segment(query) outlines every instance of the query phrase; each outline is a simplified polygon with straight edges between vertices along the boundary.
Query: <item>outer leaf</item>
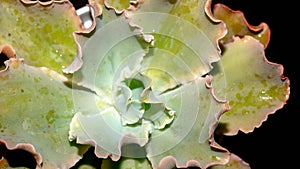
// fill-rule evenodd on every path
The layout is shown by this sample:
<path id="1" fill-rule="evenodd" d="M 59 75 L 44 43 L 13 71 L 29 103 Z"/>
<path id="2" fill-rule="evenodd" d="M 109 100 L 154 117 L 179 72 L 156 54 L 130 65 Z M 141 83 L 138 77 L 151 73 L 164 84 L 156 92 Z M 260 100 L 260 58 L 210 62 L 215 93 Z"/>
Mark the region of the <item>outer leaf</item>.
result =
<path id="1" fill-rule="evenodd" d="M 212 15 L 210 10 L 211 0 L 199 0 L 193 1 L 189 0 L 173 1 L 175 0 L 164 1 L 142 0 L 138 0 L 139 4 L 135 11 L 134 9 L 132 13 L 142 12 L 140 13 L 151 12 L 163 13 L 173 15 L 178 17 L 182 20 L 189 22 L 196 27 L 205 34 L 215 48 L 218 48 L 217 41 L 221 37 L 225 36 L 226 32 L 225 24 L 218 20 Z M 167 24 L 163 26 L 171 26 Z M 158 28 L 153 30 L 156 32 Z M 216 56 L 212 56 L 212 60 L 213 58 Z M 207 16 L 210 18 L 208 20 Z M 142 27 L 146 29 L 146 27 Z M 158 19 L 160 18 L 155 18 Z M 172 27 L 175 28 L 177 27 Z M 168 29 L 171 30 L 173 29 Z M 180 32 L 175 32 L 178 33 Z"/>
<path id="2" fill-rule="evenodd" d="M 37 1 L 26 1 L 26 3 L 31 3 L 31 5 L 27 5 L 18 0 L 2 0 L 0 4 L 0 14 L 1 18 L 0 23 L 0 44 L 7 44 L 13 46 L 17 53 L 17 57 L 25 58 L 28 64 L 40 67 L 44 66 L 52 69 L 58 72 L 62 72 L 62 70 L 71 64 L 76 54 L 76 44 L 74 41 L 73 32 L 81 29 L 79 17 L 75 15 L 75 11 L 71 3 L 67 1 L 59 3 L 54 2 L 45 6 L 40 5 Z"/>
<path id="3" fill-rule="evenodd" d="M 243 36 L 247 35 L 252 36 L 260 41 L 264 46 L 264 48 L 266 48 L 270 40 L 270 31 L 269 26 L 265 23 L 261 23 L 261 24 L 257 26 L 253 26 L 248 23 L 245 18 L 242 12 L 240 11 L 236 11 L 232 10 L 226 6 L 221 4 L 216 4 L 213 9 L 213 13 L 215 17 L 225 22 L 226 23 L 228 32 L 224 38 L 222 38 L 221 42 L 224 43 L 228 42 L 232 37 L 233 36 Z"/>
<path id="4" fill-rule="evenodd" d="M 40 165 L 43 161 L 43 168 L 47 169 L 60 168 L 69 168 L 73 165 L 80 159 L 82 154 L 78 154 L 79 150 L 75 146 L 71 146 L 67 138 L 69 127 L 68 127 L 75 110 L 73 103 L 72 90 L 66 86 L 62 82 L 65 78 L 52 71 L 46 69 L 40 70 L 23 63 L 21 59 L 10 59 L 7 63 L 7 69 L 0 72 L 0 88 L 5 90 L 0 91 L 1 98 L 0 99 L 0 128 L 1 130 L 0 135 L 1 141 L 7 142 L 7 148 L 12 148 L 20 144 L 30 143 L 35 147 L 35 151 L 41 154 L 41 159 L 37 157 L 37 164 Z M 77 97 L 83 97 L 86 93 L 73 91 L 73 94 Z M 29 146 L 24 146 L 24 149 Z"/>
<path id="5" fill-rule="evenodd" d="M 211 167 L 211 169 L 250 169 L 250 168 L 249 164 L 245 162 L 237 156 L 235 154 L 231 154 L 230 159 L 230 160 L 226 165 L 222 166 L 217 166 L 219 165 Z"/>
<path id="6" fill-rule="evenodd" d="M 109 8 L 113 8 L 116 12 L 116 13 L 120 14 L 126 10 L 130 8 L 131 4 L 131 1 L 129 0 L 104 0 L 104 2 L 105 6 Z"/>
<path id="7" fill-rule="evenodd" d="M 135 168 L 148 169 L 152 169 L 152 167 L 148 160 L 145 158 L 138 159 L 136 158 L 130 158 L 122 157 L 118 162 L 114 162 L 109 159 L 107 159 L 103 160 L 101 167 L 103 169 L 118 169 L 116 168 L 123 169 L 130 169 Z"/>
<path id="8" fill-rule="evenodd" d="M 133 127 L 127 126 L 122 125 L 119 113 L 111 107 L 101 111 L 96 109 L 93 113 L 87 114 L 78 113 L 72 120 L 70 132 L 73 140 L 76 139 L 77 143 L 84 144 L 90 144 L 96 147 L 95 154 L 100 158 L 106 158 L 109 156 L 115 161 L 119 160 L 121 153 L 121 147 L 124 145 L 133 143 L 138 145 L 143 146 L 147 143 L 148 139 L 148 135 L 151 130 L 151 124 L 147 123 L 143 123 L 142 125 Z M 127 156 L 134 156 L 130 152 Z M 143 156 L 138 154 L 133 154 L 137 156 Z"/>
<path id="9" fill-rule="evenodd" d="M 219 64 L 218 62 L 219 67 L 223 67 L 222 73 L 219 72 L 214 75 L 214 80 L 213 85 L 216 89 L 217 95 L 225 97 L 230 103 L 231 110 L 227 112 L 221 117 L 220 121 L 224 126 L 225 128 L 223 132 L 227 135 L 232 135 L 237 134 L 238 130 L 240 130 L 246 133 L 253 131 L 255 127 L 259 127 L 267 118 L 268 115 L 273 113 L 285 104 L 289 96 L 289 79 L 283 76 L 283 69 L 282 65 L 276 64 L 268 61 L 264 55 L 264 48 L 259 41 L 246 35 L 244 38 L 234 37 L 233 41 L 225 45 L 225 51 Z M 222 85 L 220 82 L 224 81 L 225 78 L 226 85 Z"/>
<path id="10" fill-rule="evenodd" d="M 82 52 L 81 48 L 87 39 L 86 35 L 87 36 L 94 30 L 96 26 L 96 22 L 95 18 L 101 15 L 102 13 L 102 7 L 98 3 L 93 0 L 89 0 L 89 4 L 86 6 L 85 6 L 83 11 L 81 11 L 84 13 L 82 17 L 80 14 L 82 12 L 77 12 L 79 11 L 77 9 L 76 12 L 81 18 L 81 24 L 83 25 L 84 29 L 76 32 L 74 33 L 75 37 L 75 41 L 77 45 L 77 53 L 76 57 L 73 61 L 72 64 L 67 67 L 68 68 L 63 69 L 63 72 L 68 74 L 72 74 L 79 69 L 80 69 L 83 63 L 82 56 Z M 90 11 L 85 11 L 86 9 L 87 7 L 89 10 Z M 89 15 L 91 16 L 86 16 Z"/>

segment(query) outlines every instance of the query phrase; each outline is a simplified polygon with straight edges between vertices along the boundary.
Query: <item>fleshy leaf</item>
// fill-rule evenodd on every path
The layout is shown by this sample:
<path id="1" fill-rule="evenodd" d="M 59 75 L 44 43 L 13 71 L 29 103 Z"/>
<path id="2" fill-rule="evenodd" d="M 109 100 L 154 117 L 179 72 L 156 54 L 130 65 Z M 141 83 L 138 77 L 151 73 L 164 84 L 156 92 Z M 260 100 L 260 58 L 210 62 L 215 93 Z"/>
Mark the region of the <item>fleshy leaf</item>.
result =
<path id="1" fill-rule="evenodd" d="M 143 0 L 138 1 L 137 7 L 133 12 L 129 11 L 129 15 L 132 13 L 147 13 L 151 14 L 152 12 L 168 14 L 180 18 L 179 21 L 182 20 L 188 22 L 196 27 L 205 34 L 206 38 L 210 39 L 212 45 L 216 48 L 218 48 L 217 42 L 219 38 L 225 36 L 226 32 L 225 24 L 219 20 L 216 19 L 212 14 L 210 8 L 211 0 L 181 1 L 173 0 L 163 1 Z M 156 29 L 153 29 L 155 33 L 159 27 L 156 27 Z M 167 24 L 163 26 L 170 27 L 171 26 Z M 173 31 L 173 30 L 167 27 L 167 30 Z M 188 32 L 183 27 L 182 29 L 184 31 Z M 147 26 L 142 28 L 147 29 Z M 176 27 L 171 27 L 173 28 L 176 30 Z M 207 19 L 207 15 L 209 18 L 211 19 Z M 158 17 L 154 20 L 159 19 Z M 176 31 L 177 35 L 179 32 Z M 214 57 L 216 56 L 212 56 L 212 58 Z"/>
<path id="2" fill-rule="evenodd" d="M 199 29 L 205 34 L 206 38 L 210 40 L 210 45 L 214 46 L 217 50 L 219 48 L 218 44 L 218 40 L 222 37 L 225 36 L 226 32 L 225 24 L 219 20 L 216 19 L 211 13 L 211 0 L 200 0 L 192 1 L 186 0 L 188 1 L 177 1 L 177 3 L 174 8 L 170 11 L 170 14 L 177 16 L 184 20 L 188 21 L 194 25 Z M 216 59 L 214 55 L 213 56 L 212 54 L 211 59 Z M 199 43 L 203 44 L 203 42 L 200 42 L 201 38 L 200 40 L 199 38 Z M 206 18 L 209 17 L 209 19 Z M 199 37 L 194 37 L 197 38 Z"/>
<path id="3" fill-rule="evenodd" d="M 154 128 L 162 129 L 173 121 L 174 117 L 174 111 L 165 106 L 165 105 L 152 90 L 151 85 L 151 79 L 136 72 L 132 72 L 129 78 L 121 76 L 121 81 L 116 83 L 120 83 L 117 88 L 117 89 L 113 91 L 113 96 L 116 108 L 122 115 L 122 125 L 131 124 L 135 124 L 140 122 L 140 120 L 144 119 L 154 124 Z"/>
<path id="4" fill-rule="evenodd" d="M 229 162 L 225 165 L 221 166 L 221 165 L 212 166 L 211 169 L 250 169 L 250 168 L 249 164 L 245 162 L 237 156 L 235 154 L 231 154 Z"/>
<path id="5" fill-rule="evenodd" d="M 220 122 L 224 128 L 220 128 L 224 134 L 231 135 L 235 135 L 240 130 L 246 133 L 253 131 L 255 127 L 259 127 L 267 118 L 268 115 L 273 113 L 285 104 L 289 96 L 289 79 L 283 76 L 283 69 L 282 65 L 270 62 L 266 58 L 264 54 L 264 47 L 259 41 L 249 36 L 246 36 L 242 38 L 234 37 L 233 41 L 224 45 L 225 51 L 220 62 L 216 64 L 215 72 L 213 72 L 214 76 L 213 86 L 215 87 L 217 95 L 221 97 L 226 98 L 229 102 L 231 109 L 220 117 Z M 220 83 L 225 81 L 227 84 Z M 216 70 L 219 66 L 220 70 Z"/>
<path id="6" fill-rule="evenodd" d="M 123 157 L 117 162 L 111 161 L 110 159 L 106 159 L 102 161 L 102 163 L 101 168 L 106 169 L 133 169 L 131 168 L 140 169 L 152 169 L 152 167 L 147 158 L 129 158 Z"/>
<path id="7" fill-rule="evenodd" d="M 129 0 L 104 0 L 104 3 L 106 7 L 111 8 L 115 10 L 117 14 L 120 14 L 124 12 L 124 11 L 129 9 L 131 5 L 131 1 Z"/>
<path id="8" fill-rule="evenodd" d="M 38 1 L 25 1 L 31 5 L 27 5 L 18 0 L 2 0 L 0 4 L 0 14 L 1 18 L 0 23 L 0 44 L 2 45 L 7 44 L 13 46 L 16 52 L 17 58 L 21 57 L 25 59 L 27 64 L 40 67 L 44 66 L 52 69 L 58 72 L 62 72 L 62 70 L 71 64 L 77 53 L 77 47 L 73 35 L 74 31 L 80 30 L 81 26 L 79 18 L 75 14 L 75 10 L 72 5 L 72 4 L 67 1 L 61 2 L 53 2 L 45 6 L 41 5 Z"/>
<path id="9" fill-rule="evenodd" d="M 94 30 L 96 26 L 96 22 L 95 18 L 100 16 L 102 13 L 102 6 L 93 0 L 89 0 L 89 4 L 84 7 L 81 8 L 76 10 L 76 14 L 78 15 L 81 20 L 81 25 L 83 25 L 84 29 L 77 31 L 73 34 L 75 38 L 75 40 L 77 47 L 77 54 L 75 58 L 71 64 L 62 71 L 67 74 L 72 74 L 79 69 L 80 69 L 83 63 L 82 56 L 82 51 L 81 49 L 83 45 L 87 39 L 87 36 Z"/>
<path id="10" fill-rule="evenodd" d="M 216 4 L 213 8 L 213 13 L 215 17 L 221 20 L 226 23 L 228 32 L 224 38 L 221 39 L 222 43 L 225 43 L 229 41 L 232 37 L 233 36 L 246 36 L 244 35 L 252 36 L 260 41 L 264 46 L 264 48 L 266 48 L 269 42 L 270 38 L 270 31 L 269 26 L 265 23 L 261 23 L 261 24 L 257 26 L 253 26 L 248 23 L 245 18 L 242 12 L 240 11 L 236 11 L 232 10 L 226 6 L 221 4 Z"/>
<path id="11" fill-rule="evenodd" d="M 207 74 L 212 68 L 211 63 L 218 61 L 219 57 L 218 49 L 216 44 L 217 40 L 223 36 L 225 32 L 225 28 L 223 24 L 219 23 L 213 24 L 207 18 L 205 14 L 206 4 L 204 1 L 190 2 L 192 1 L 177 1 L 175 4 L 167 1 L 145 1 L 133 12 L 129 11 L 129 17 L 133 23 L 143 28 L 143 32 L 154 36 L 153 46 L 147 57 L 146 56 L 143 62 L 143 73 L 148 76 L 153 80 L 153 89 L 163 92 L 168 89 L 176 87 L 178 85 L 195 79 L 195 77 Z M 196 7 L 192 10 L 196 13 L 186 10 L 188 5 Z M 175 75 L 178 81 L 174 81 L 173 75 Z M 156 60 L 162 60 L 159 62 Z"/>
<path id="12" fill-rule="evenodd" d="M 35 147 L 35 151 L 41 155 L 43 164 L 43 168 L 68 168 L 75 164 L 81 157 L 80 150 L 76 147 L 71 145 L 67 138 L 69 128 L 69 124 L 74 114 L 73 96 L 82 97 L 86 93 L 73 91 L 63 83 L 65 77 L 45 68 L 39 69 L 24 64 L 21 59 L 16 59 L 12 58 L 6 62 L 7 68 L 0 72 L 0 88 L 6 90 L 0 90 L 1 96 L 0 102 L 1 107 L 0 112 L 0 139 L 7 143 L 7 147 L 12 148 L 18 144 L 27 143 L 31 144 Z M 39 166 L 41 161 L 37 161 Z"/>
<path id="13" fill-rule="evenodd" d="M 112 87 L 114 82 L 122 72 L 125 67 L 128 67 L 130 69 L 135 69 L 139 67 L 140 62 L 147 51 L 147 48 L 139 37 L 143 35 L 138 31 L 133 31 L 136 29 L 129 25 L 128 20 L 124 16 L 120 16 L 120 18 L 113 19 L 111 22 L 107 23 L 101 21 L 100 18 L 96 18 L 98 24 L 96 28 L 97 31 L 91 36 L 87 39 L 82 48 L 83 56 L 83 60 L 85 63 L 79 71 L 75 72 L 73 80 L 79 85 L 86 87 L 96 92 L 100 96 L 107 97 L 111 97 Z M 110 17 L 111 13 L 107 13 L 103 18 Z M 106 41 L 103 41 L 102 37 L 107 37 Z"/>
<path id="14" fill-rule="evenodd" d="M 176 111 L 176 117 L 171 125 L 164 130 L 154 130 L 151 136 L 150 142 L 146 145 L 147 155 L 152 164 L 153 168 L 169 168 L 173 165 L 177 167 L 190 167 L 194 166 L 207 168 L 207 167 L 218 164 L 224 164 L 228 162 L 229 158 L 228 151 L 216 144 L 213 138 L 213 133 L 219 117 L 226 109 L 226 104 L 215 100 L 207 83 L 211 80 L 207 78 L 199 78 L 192 82 L 162 95 L 166 101 L 166 105 Z"/>
<path id="15" fill-rule="evenodd" d="M 74 116 L 70 126 L 70 130 L 71 140 L 76 140 L 77 143 L 84 144 L 91 144 L 96 148 L 95 153 L 100 158 L 106 158 L 109 156 L 115 161 L 119 160 L 121 153 L 121 149 L 123 145 L 130 144 L 137 144 L 141 146 L 145 145 L 146 142 L 147 144 L 149 132 L 151 131 L 151 124 L 144 122 L 140 125 L 131 127 L 122 125 L 119 113 L 113 108 L 110 107 L 106 109 L 98 112 L 88 114 L 78 113 Z M 104 131 L 100 129 L 105 129 Z M 134 154 L 138 156 L 138 154 Z M 98 131 L 101 130 L 101 132 Z M 130 156 L 130 154 L 127 155 Z"/>
<path id="16" fill-rule="evenodd" d="M 130 16 L 131 21 L 139 26 L 143 27 L 143 32 L 147 34 L 153 34 L 154 38 L 154 44 L 149 53 L 143 61 L 142 70 L 144 74 L 150 77 L 153 81 L 153 88 L 158 91 L 162 92 L 168 89 L 173 88 L 180 84 L 194 80 L 197 76 L 201 76 L 209 72 L 212 68 L 211 63 L 219 59 L 219 55 L 217 51 L 203 32 L 190 23 L 175 16 L 167 14 L 154 12 L 152 13 L 139 13 Z M 156 60 L 162 60 L 159 62 Z"/>

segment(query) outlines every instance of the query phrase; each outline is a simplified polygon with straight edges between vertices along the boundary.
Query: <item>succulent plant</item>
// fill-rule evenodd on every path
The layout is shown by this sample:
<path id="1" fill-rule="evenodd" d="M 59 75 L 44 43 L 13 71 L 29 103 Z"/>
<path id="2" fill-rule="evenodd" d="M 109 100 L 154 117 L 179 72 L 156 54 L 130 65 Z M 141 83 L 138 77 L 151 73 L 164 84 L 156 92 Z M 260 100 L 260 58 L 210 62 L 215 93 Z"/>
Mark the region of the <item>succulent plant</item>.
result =
<path id="1" fill-rule="evenodd" d="M 268 61 L 264 54 L 270 39 L 270 29 L 266 23 L 255 26 L 249 24 L 241 11 L 235 11 L 224 5 L 220 4 L 211 7 L 211 0 L 170 0 L 166 1 L 148 0 L 123 1 L 101 0 L 91 0 L 84 8 L 75 9 L 72 3 L 66 0 L 39 1 L 29 0 L 2 0 L 0 4 L 0 54 L 2 66 L 0 72 L 0 155 L 0 168 L 12 168 L 9 158 L 10 153 L 21 150 L 30 161 L 25 167 L 51 169 L 56 168 L 65 169 L 74 167 L 83 168 L 133 168 L 166 169 L 195 167 L 216 169 L 227 168 L 249 169 L 250 165 L 236 154 L 232 153 L 214 140 L 214 133 L 225 135 L 235 135 L 239 132 L 249 133 L 260 127 L 267 118 L 285 105 L 290 96 L 290 80 L 283 75 L 283 65 Z M 87 155 L 91 147 L 95 157 L 103 161 L 96 165 L 79 164 Z"/>

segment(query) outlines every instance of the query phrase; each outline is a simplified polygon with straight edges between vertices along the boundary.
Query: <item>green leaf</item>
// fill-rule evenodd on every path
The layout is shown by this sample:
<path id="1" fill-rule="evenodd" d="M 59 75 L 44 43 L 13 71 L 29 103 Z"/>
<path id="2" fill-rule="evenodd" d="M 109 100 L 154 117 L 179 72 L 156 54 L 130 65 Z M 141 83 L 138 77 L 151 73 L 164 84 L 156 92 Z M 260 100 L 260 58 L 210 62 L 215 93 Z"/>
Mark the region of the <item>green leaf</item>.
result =
<path id="1" fill-rule="evenodd" d="M 110 95 L 114 83 L 121 75 L 125 69 L 129 69 L 129 72 L 134 69 L 137 69 L 143 57 L 148 50 L 146 45 L 141 38 L 142 34 L 138 31 L 134 31 L 135 28 L 131 27 L 128 20 L 124 16 L 120 16 L 120 18 L 114 19 L 110 22 L 106 24 L 101 22 L 98 17 L 96 22 L 100 24 L 97 26 L 97 31 L 88 38 L 82 47 L 83 59 L 85 63 L 80 70 L 74 73 L 73 81 L 80 85 L 88 88 L 96 92 L 99 96 L 104 97 L 110 99 Z M 104 36 L 107 40 L 103 41 Z M 104 18 L 108 17 L 105 14 Z"/>
<path id="2" fill-rule="evenodd" d="M 53 2 L 52 4 L 43 6 L 36 1 L 26 2 L 32 4 L 28 5 L 18 0 L 2 0 L 0 6 L 0 14 L 1 18 L 0 23 L 0 45 L 6 44 L 11 45 L 15 49 L 17 58 L 21 57 L 25 59 L 27 64 L 34 66 L 50 68 L 60 73 L 71 64 L 77 54 L 77 49 L 73 34 L 73 32 L 81 29 L 79 17 L 75 15 L 75 11 L 71 4 L 67 1 L 62 3 Z"/>
<path id="3" fill-rule="evenodd" d="M 0 72 L 0 86 L 2 90 L 0 92 L 1 97 L 0 102 L 1 107 L 0 114 L 0 139 L 8 144 L 9 149 L 15 147 L 19 144 L 23 144 L 28 143 L 34 146 L 35 151 L 40 154 L 42 159 L 37 158 L 38 165 L 43 164 L 43 168 L 68 168 L 75 164 L 81 157 L 80 150 L 75 146 L 71 146 L 69 140 L 67 139 L 69 126 L 75 110 L 73 103 L 73 95 L 77 97 L 83 97 L 86 93 L 73 91 L 63 83 L 64 77 L 48 69 L 38 69 L 27 65 L 20 59 L 10 59 L 7 63 L 7 69 Z"/>
<path id="4" fill-rule="evenodd" d="M 115 162 L 110 160 L 111 159 L 104 159 L 101 166 L 102 169 L 130 169 L 135 168 L 148 169 L 152 169 L 152 167 L 147 158 L 128 158 L 124 157 L 119 160 L 120 161 Z"/>
<path id="5" fill-rule="evenodd" d="M 264 48 L 266 48 L 270 40 L 270 31 L 269 27 L 266 23 L 262 22 L 260 25 L 256 26 L 250 25 L 245 18 L 242 11 L 235 11 L 226 6 L 221 4 L 216 4 L 213 9 L 213 13 L 216 18 L 222 20 L 225 24 L 226 22 L 228 32 L 224 38 L 222 38 L 221 42 L 224 43 L 228 42 L 232 37 L 233 36 L 244 36 L 246 35 L 251 36 L 259 40 L 264 46 Z"/>
<path id="6" fill-rule="evenodd" d="M 211 63 L 216 62 L 220 59 L 217 44 L 217 40 L 225 34 L 225 25 L 221 23 L 211 24 L 204 12 L 205 6 L 205 1 L 199 1 L 195 2 L 189 1 L 178 1 L 175 3 L 160 1 L 161 2 L 151 1 L 146 1 L 139 6 L 136 11 L 128 12 L 129 17 L 132 22 L 143 28 L 144 34 L 149 34 L 154 36 L 153 46 L 147 56 L 143 61 L 143 73 L 148 76 L 153 80 L 153 89 L 162 92 L 181 84 L 186 83 L 206 74 L 212 69 Z M 189 6 L 193 6 L 195 8 L 186 8 Z"/>
<path id="7" fill-rule="evenodd" d="M 147 156 L 150 160 L 153 168 L 167 168 L 171 164 L 176 164 L 177 167 L 192 167 L 190 166 L 207 167 L 216 164 L 225 164 L 229 158 L 228 152 L 214 142 L 212 134 L 217 123 L 218 118 L 226 108 L 226 104 L 215 100 L 211 92 L 207 87 L 206 83 L 209 82 L 209 78 L 200 78 L 192 82 L 167 93 L 161 96 L 166 100 L 166 105 L 176 112 L 176 116 L 173 123 L 167 128 L 163 130 L 155 130 L 151 135 L 151 139 L 146 146 Z"/>
<path id="8" fill-rule="evenodd" d="M 244 162 L 244 161 L 234 154 L 232 154 L 231 153 L 229 162 L 225 165 L 221 166 L 221 165 L 212 166 L 211 169 L 251 169 L 248 163 Z"/>
<path id="9" fill-rule="evenodd" d="M 117 13 L 119 14 L 123 12 L 131 7 L 131 3 L 134 1 L 126 0 L 107 0 L 105 1 L 104 2 L 105 6 L 109 8 L 113 8 L 116 12 Z"/>
<path id="10" fill-rule="evenodd" d="M 221 117 L 220 121 L 225 128 L 220 128 L 225 132 L 222 134 L 232 135 L 236 134 L 240 130 L 246 133 L 251 132 L 257 127 L 259 127 L 267 118 L 269 114 L 273 114 L 276 110 L 280 109 L 286 102 L 289 96 L 289 79 L 283 76 L 283 69 L 282 65 L 270 62 L 266 58 L 264 54 L 264 47 L 259 41 L 249 36 L 246 36 L 242 38 L 238 37 L 234 37 L 233 41 L 224 45 L 225 51 L 220 62 L 218 63 L 219 67 L 223 69 L 220 74 L 217 70 L 213 73 L 214 77 L 213 86 L 215 87 L 217 95 L 229 101 L 231 109 L 222 116 Z M 226 84 L 223 83 L 225 80 Z"/>

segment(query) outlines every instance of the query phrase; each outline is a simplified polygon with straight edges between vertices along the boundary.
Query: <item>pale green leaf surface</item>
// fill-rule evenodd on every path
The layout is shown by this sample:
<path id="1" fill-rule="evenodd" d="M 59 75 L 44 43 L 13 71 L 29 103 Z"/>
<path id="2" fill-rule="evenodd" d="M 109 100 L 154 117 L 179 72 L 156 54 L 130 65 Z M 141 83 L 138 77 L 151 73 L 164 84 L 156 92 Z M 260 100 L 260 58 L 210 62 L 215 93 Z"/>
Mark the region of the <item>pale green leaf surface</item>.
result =
<path id="1" fill-rule="evenodd" d="M 44 66 L 53 69 L 61 74 L 62 70 L 70 65 L 77 54 L 76 44 L 73 36 L 73 32 L 81 29 L 79 18 L 75 15 L 75 11 L 73 7 L 69 2 L 59 3 L 54 2 L 50 5 L 44 6 L 37 3 L 26 5 L 18 0 L 1 0 L 0 7 L 0 18 L 1 16 L 0 25 L 0 44 L 2 45 L 7 44 L 13 46 L 16 52 L 17 57 L 23 57 L 29 65 L 41 67 Z"/>
<path id="2" fill-rule="evenodd" d="M 170 12 L 170 14 L 177 16 L 184 20 L 188 21 L 194 25 L 203 32 L 203 33 L 210 41 L 210 45 L 211 45 L 216 48 L 219 48 L 218 44 L 218 40 L 224 36 L 226 36 L 225 35 L 227 31 L 225 27 L 226 27 L 224 23 L 216 20 L 211 14 L 210 3 L 212 2 L 209 0 L 181 0 L 177 2 L 173 9 Z M 219 60 L 216 55 L 212 55 L 210 59 L 214 59 L 214 61 Z M 198 43 L 202 44 L 201 39 Z M 199 37 L 194 37 L 197 38 Z"/>
<path id="3" fill-rule="evenodd" d="M 176 163 L 176 167 L 187 167 L 191 166 L 206 167 L 216 164 L 224 164 L 229 160 L 229 155 L 226 150 L 216 144 L 213 139 L 213 132 L 219 117 L 225 109 L 225 103 L 222 103 L 215 100 L 212 95 L 211 90 L 207 89 L 206 83 L 208 79 L 199 78 L 192 82 L 176 89 L 166 93 L 162 96 L 166 101 L 166 105 L 177 112 L 173 123 L 169 127 L 164 130 L 156 130 L 152 133 L 150 142 L 146 145 L 147 155 L 152 164 L 153 168 L 168 168 L 169 164 Z M 212 150 L 210 146 L 214 146 L 216 151 Z"/>
<path id="4" fill-rule="evenodd" d="M 152 34 L 154 37 L 154 44 L 147 56 L 143 61 L 142 66 L 142 71 L 153 80 L 153 88 L 158 91 L 162 92 L 183 83 L 186 83 L 209 72 L 212 68 L 211 63 L 219 59 L 218 51 L 214 47 L 203 31 L 199 29 L 189 22 L 178 17 L 172 15 L 161 13 L 151 12 L 153 13 L 140 13 L 131 15 L 130 18 L 132 22 L 142 27 L 145 34 Z M 161 60 L 158 63 L 157 60 Z"/>
<path id="5" fill-rule="evenodd" d="M 43 168 L 68 168 L 75 164 L 81 157 L 79 150 L 76 146 L 71 146 L 69 140 L 67 139 L 69 127 L 69 124 L 74 114 L 73 93 L 75 97 L 82 97 L 86 93 L 73 91 L 62 82 L 62 77 L 53 71 L 46 69 L 41 70 L 27 65 L 18 59 L 10 59 L 8 62 L 8 68 L 0 73 L 0 86 L 1 88 L 0 93 L 1 97 L 0 100 L 1 105 L 0 114 L 0 136 L 1 140 L 5 141 L 10 149 L 20 143 L 29 143 L 33 145 L 36 151 L 42 155 Z"/>
<path id="6" fill-rule="evenodd" d="M 121 119 L 119 114 L 114 108 L 110 107 L 105 110 L 100 112 L 87 115 L 81 114 L 83 113 L 78 113 L 73 117 L 70 130 L 70 133 L 77 138 L 77 143 L 86 144 L 93 144 L 96 148 L 95 154 L 101 158 L 106 158 L 109 156 L 115 161 L 119 160 L 121 153 L 121 148 L 123 144 L 129 144 L 133 143 L 137 144 L 141 146 L 145 145 L 148 141 L 148 135 L 151 130 L 151 124 L 144 121 L 141 125 L 133 126 L 123 126 L 121 123 Z"/>
<path id="7" fill-rule="evenodd" d="M 139 36 L 141 34 L 132 30 L 133 28 L 129 25 L 127 19 L 121 16 L 121 18 L 115 19 L 109 23 L 104 26 L 100 25 L 96 32 L 86 41 L 82 49 L 83 51 L 83 60 L 85 63 L 79 71 L 75 72 L 73 80 L 79 85 L 86 87 L 96 92 L 99 96 L 106 97 L 110 100 L 112 89 L 113 83 L 119 78 L 124 69 L 138 69 L 140 62 L 147 51 L 147 50 Z M 99 20 L 98 23 L 102 23 Z M 105 37 L 105 40 L 102 39 Z"/>
<path id="8" fill-rule="evenodd" d="M 128 12 L 129 17 L 132 22 L 143 28 L 143 33 L 154 35 L 154 45 L 148 55 L 143 61 L 143 72 L 153 80 L 153 88 L 161 92 L 192 80 L 209 72 L 212 68 L 211 63 L 215 62 L 219 60 L 219 55 L 216 43 L 217 39 L 222 37 L 225 32 L 225 28 L 223 24 L 211 24 L 204 12 L 206 1 L 196 1 L 198 2 L 184 1 L 171 2 L 165 1 L 144 1 L 134 10 Z M 188 5 L 193 6 L 193 12 L 189 11 L 187 7 Z M 162 60 L 159 62 L 156 60 Z"/>
<path id="9" fill-rule="evenodd" d="M 203 0 L 198 0 L 194 1 L 188 0 L 167 0 L 169 1 L 138 0 L 139 4 L 135 10 L 129 11 L 129 15 L 132 13 L 145 13 L 152 12 L 168 14 L 175 16 L 187 22 L 189 22 L 200 30 L 204 32 L 205 36 L 211 41 L 210 43 L 216 48 L 218 48 L 217 41 L 221 37 L 225 36 L 226 31 L 225 24 L 217 20 L 211 15 L 210 6 L 211 1 Z M 163 26 L 171 27 L 173 26 L 167 24 Z M 160 18 L 155 18 L 154 21 Z M 147 29 L 147 26 L 142 28 Z M 211 18 L 212 20 L 208 19 L 207 17 Z M 215 55 L 211 57 L 216 57 Z"/>
<path id="10" fill-rule="evenodd" d="M 255 127 L 259 127 L 267 118 L 268 115 L 273 113 L 285 104 L 289 95 L 289 79 L 282 76 L 283 74 L 283 69 L 282 65 L 270 62 L 266 58 L 264 54 L 264 47 L 259 41 L 249 36 L 245 36 L 244 38 L 234 37 L 233 41 L 225 45 L 225 51 L 220 62 L 218 64 L 222 65 L 223 69 L 220 73 L 213 72 L 214 76 L 213 85 L 216 90 L 217 96 L 225 98 L 230 101 L 229 102 L 231 110 L 225 113 L 221 117 L 220 122 L 224 124 L 224 134 L 232 135 L 236 134 L 240 130 L 246 133 L 253 131 Z M 219 83 L 225 81 L 226 85 Z"/>

